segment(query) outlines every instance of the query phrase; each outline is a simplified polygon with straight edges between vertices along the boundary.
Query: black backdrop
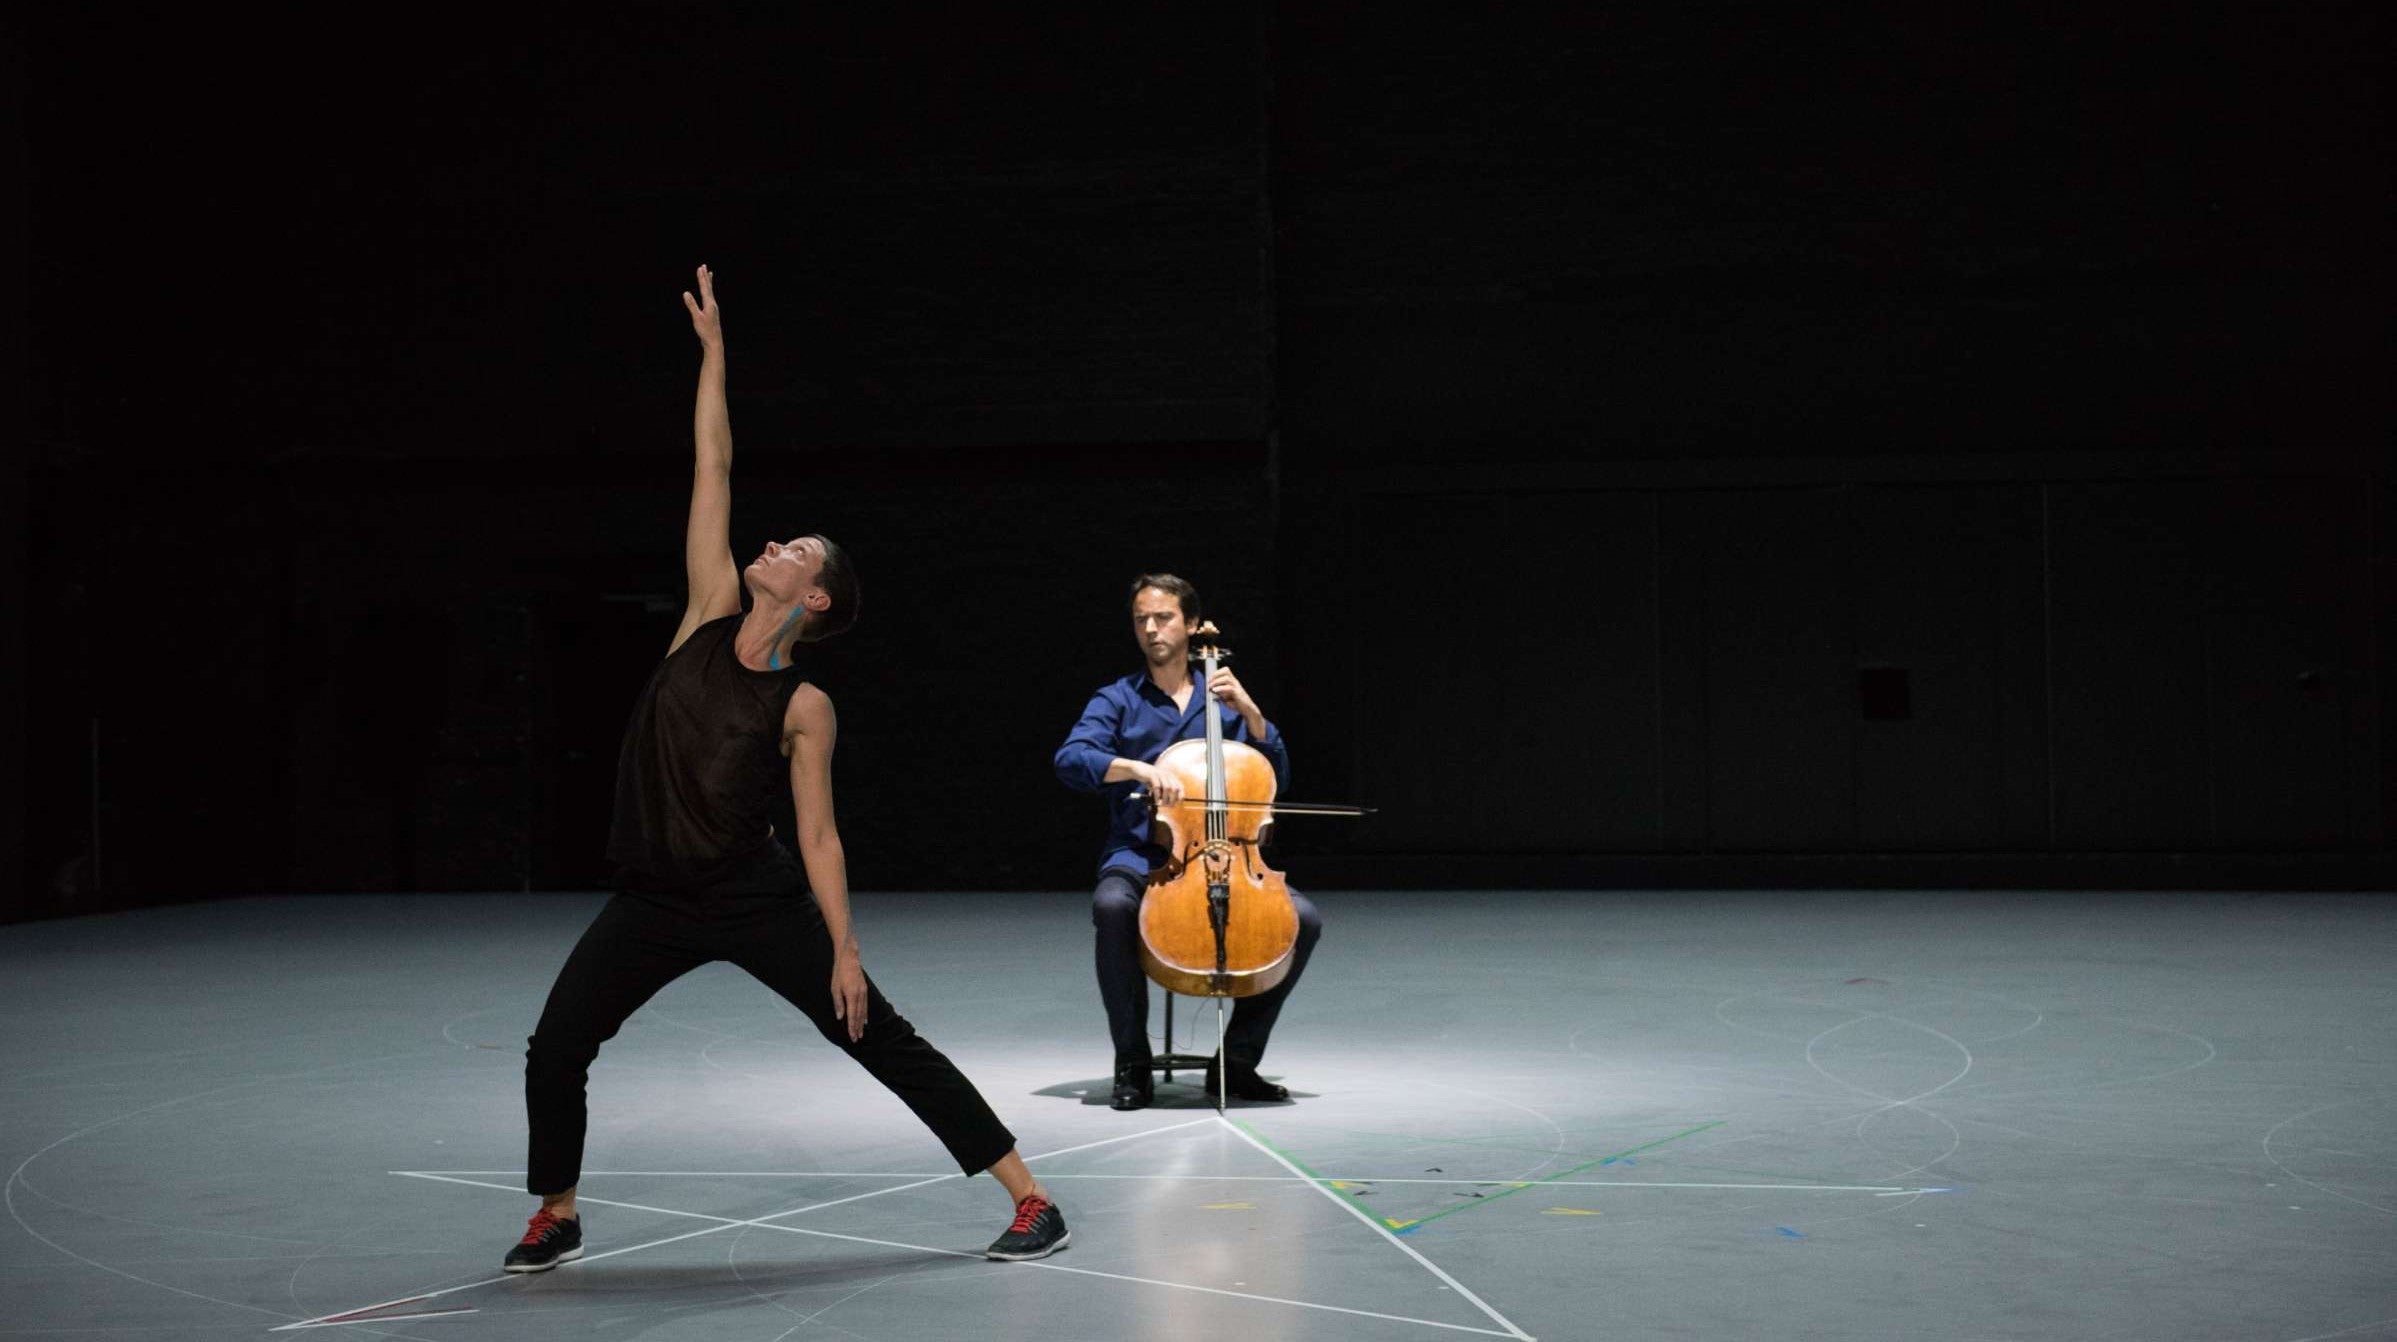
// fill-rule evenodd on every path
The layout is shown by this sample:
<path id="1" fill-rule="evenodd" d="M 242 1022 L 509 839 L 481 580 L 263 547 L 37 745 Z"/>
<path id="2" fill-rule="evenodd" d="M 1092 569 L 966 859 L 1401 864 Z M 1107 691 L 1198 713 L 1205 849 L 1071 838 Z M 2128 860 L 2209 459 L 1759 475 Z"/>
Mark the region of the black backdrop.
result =
<path id="1" fill-rule="evenodd" d="M 1518 14 L 1290 4 L 1030 12 L 890 7 L 836 17 L 778 6 L 501 7 L 475 14 L 45 12 L 10 33 L 23 117 L 27 450 L 9 508 L 13 781 L 24 780 L 12 918 L 267 890 L 592 889 L 621 714 L 676 618 L 694 347 L 676 295 L 702 260 L 721 275 L 737 444 L 735 548 L 823 529 L 859 556 L 866 618 L 821 658 L 845 725 L 836 779 L 860 888 L 1071 888 L 1087 876 L 1097 815 L 1051 780 L 1047 757 L 1091 687 L 1132 667 L 1122 585 L 1146 567 L 1191 576 L 1295 750 L 1297 794 L 1380 806 L 1370 821 L 1287 821 L 1278 859 L 1301 885 L 1647 881 L 2385 884 L 2396 799 L 2384 22 L 2369 4 L 2233 4 L 2033 25 L 1916 6 L 1781 15 L 1684 3 L 1548 26 Z"/>

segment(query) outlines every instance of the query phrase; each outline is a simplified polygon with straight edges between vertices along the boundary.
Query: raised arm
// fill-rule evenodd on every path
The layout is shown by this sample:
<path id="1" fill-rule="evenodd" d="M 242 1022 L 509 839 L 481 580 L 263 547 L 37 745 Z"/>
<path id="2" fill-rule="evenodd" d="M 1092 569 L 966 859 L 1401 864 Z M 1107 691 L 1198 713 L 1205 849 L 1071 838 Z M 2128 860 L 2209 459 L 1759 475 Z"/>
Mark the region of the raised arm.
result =
<path id="1" fill-rule="evenodd" d="M 685 290 L 682 296 L 703 351 L 694 409 L 694 474 L 686 530 L 687 608 L 669 651 L 680 646 L 701 624 L 740 611 L 740 576 L 729 546 L 730 486 L 732 444 L 726 388 L 725 354 L 719 313 L 712 287 L 712 272 L 704 265 L 697 269 L 698 297 Z"/>

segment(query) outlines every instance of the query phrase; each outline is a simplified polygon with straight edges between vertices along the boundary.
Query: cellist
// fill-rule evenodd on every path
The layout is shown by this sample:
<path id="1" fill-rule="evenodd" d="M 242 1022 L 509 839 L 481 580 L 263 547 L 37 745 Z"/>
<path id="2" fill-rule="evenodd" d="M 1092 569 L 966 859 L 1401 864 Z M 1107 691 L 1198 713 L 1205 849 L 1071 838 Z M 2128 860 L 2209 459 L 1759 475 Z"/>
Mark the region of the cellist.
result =
<path id="1" fill-rule="evenodd" d="M 1097 978 L 1113 1044 L 1112 1106 L 1120 1111 L 1143 1108 L 1153 1099 L 1153 1057 L 1147 1029 L 1148 980 L 1140 959 L 1139 911 L 1153 869 L 1169 855 L 1152 840 L 1150 796 L 1167 806 L 1181 799 L 1181 782 L 1152 764 L 1175 741 L 1205 737 L 1204 695 L 1191 669 L 1190 637 L 1201 616 L 1195 586 L 1168 572 L 1136 577 L 1129 592 L 1132 632 L 1146 665 L 1096 691 L 1053 758 L 1057 776 L 1072 789 L 1103 794 L 1108 804 L 1108 828 L 1101 847 L 1092 907 Z M 1221 1046 L 1227 1067 L 1220 1089 L 1232 1099 L 1288 1101 L 1289 1092 L 1257 1071 L 1276 1019 L 1302 974 L 1322 927 L 1313 902 L 1291 890 L 1300 928 L 1287 975 L 1273 989 L 1237 1000 Z M 1288 781 L 1288 756 L 1282 737 L 1229 667 L 1219 667 L 1211 680 L 1224 737 L 1256 747 L 1271 762 L 1279 787 Z M 1219 1082 L 1209 1067 L 1205 1088 L 1216 1093 Z"/>

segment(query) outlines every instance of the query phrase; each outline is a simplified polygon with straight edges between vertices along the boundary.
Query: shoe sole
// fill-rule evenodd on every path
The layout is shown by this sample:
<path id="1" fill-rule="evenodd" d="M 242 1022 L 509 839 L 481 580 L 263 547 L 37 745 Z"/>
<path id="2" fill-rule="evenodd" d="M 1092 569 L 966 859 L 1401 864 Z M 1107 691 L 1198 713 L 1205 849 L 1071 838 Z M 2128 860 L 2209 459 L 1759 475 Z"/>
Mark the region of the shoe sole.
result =
<path id="1" fill-rule="evenodd" d="M 1228 1092 L 1226 1099 L 1253 1103 L 1293 1103 L 1293 1095 L 1286 1086 L 1275 1086 L 1276 1094 L 1260 1092 L 1244 1093 L 1236 1089 Z M 1212 1074 L 1203 1074 L 1200 1084 L 1203 1094 L 1211 1100 L 1217 1096 L 1217 1083 Z"/>
<path id="2" fill-rule="evenodd" d="M 511 1264 L 503 1265 L 503 1270 L 510 1273 L 534 1273 L 550 1270 L 566 1262 L 580 1258 L 585 1251 L 581 1246 L 563 1252 L 556 1257 L 546 1262 L 537 1264 Z"/>
<path id="3" fill-rule="evenodd" d="M 1030 1261 L 1048 1256 L 1065 1248 L 1070 1241 L 1070 1230 L 1059 1236 L 1055 1242 L 1037 1251 L 1024 1253 L 1006 1253 L 993 1250 L 986 1250 L 986 1258 L 1001 1261 Z"/>

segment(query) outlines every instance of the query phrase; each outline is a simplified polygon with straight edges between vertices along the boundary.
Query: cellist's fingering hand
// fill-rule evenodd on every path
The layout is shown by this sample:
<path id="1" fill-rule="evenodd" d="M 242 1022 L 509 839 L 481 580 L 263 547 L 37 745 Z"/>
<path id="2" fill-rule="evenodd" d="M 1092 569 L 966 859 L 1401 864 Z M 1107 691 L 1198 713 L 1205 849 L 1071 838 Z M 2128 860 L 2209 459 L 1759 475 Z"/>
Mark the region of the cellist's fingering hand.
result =
<path id="1" fill-rule="evenodd" d="M 1184 785 L 1179 777 L 1152 764 L 1143 764 L 1141 778 L 1154 805 L 1159 807 L 1170 806 L 1181 802 L 1184 797 Z"/>
<path id="2" fill-rule="evenodd" d="M 1262 737 L 1268 729 L 1268 723 L 1260 708 L 1228 668 L 1218 667 L 1209 678 L 1208 687 L 1218 701 L 1231 707 L 1242 719 L 1253 736 Z"/>
<path id="3" fill-rule="evenodd" d="M 1261 711 L 1229 668 L 1219 667 L 1208 681 L 1209 688 L 1216 698 L 1228 705 L 1244 718 L 1262 716 Z"/>

